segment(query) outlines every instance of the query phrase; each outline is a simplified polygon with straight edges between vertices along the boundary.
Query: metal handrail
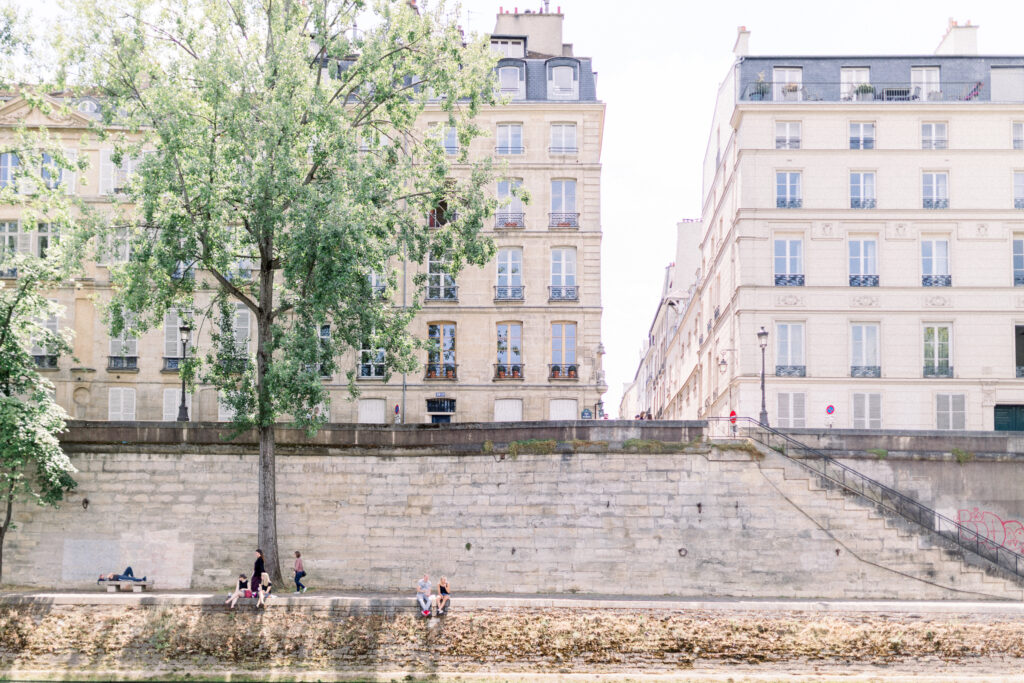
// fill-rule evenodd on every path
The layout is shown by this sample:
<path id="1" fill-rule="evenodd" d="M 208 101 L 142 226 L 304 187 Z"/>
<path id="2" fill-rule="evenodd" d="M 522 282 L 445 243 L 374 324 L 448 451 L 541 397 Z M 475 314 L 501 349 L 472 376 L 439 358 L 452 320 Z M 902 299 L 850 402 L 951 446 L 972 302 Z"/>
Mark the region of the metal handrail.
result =
<path id="1" fill-rule="evenodd" d="M 842 488 L 945 538 L 965 551 L 969 551 L 1020 577 L 1024 577 L 1024 555 L 988 538 L 906 495 L 871 478 L 815 449 L 748 417 L 705 417 L 710 422 L 725 423 L 732 420 L 733 435 L 738 435 L 740 423 L 746 428 L 746 436 L 755 440 L 772 449 L 804 468 Z M 814 457 L 801 459 L 790 454 L 792 449 Z"/>

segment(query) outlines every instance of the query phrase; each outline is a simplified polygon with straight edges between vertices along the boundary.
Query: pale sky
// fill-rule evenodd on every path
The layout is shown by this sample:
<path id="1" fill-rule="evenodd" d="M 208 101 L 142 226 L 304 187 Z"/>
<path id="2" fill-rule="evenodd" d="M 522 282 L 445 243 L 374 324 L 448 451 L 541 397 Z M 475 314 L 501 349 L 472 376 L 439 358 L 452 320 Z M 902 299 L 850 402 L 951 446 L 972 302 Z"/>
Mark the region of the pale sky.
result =
<path id="1" fill-rule="evenodd" d="M 573 43 L 576 56 L 591 56 L 598 75 L 597 95 L 607 106 L 603 153 L 602 196 L 603 259 L 602 277 L 604 364 L 609 390 L 604 398 L 605 410 L 616 416 L 623 383 L 631 381 L 637 368 L 639 352 L 657 306 L 666 266 L 674 259 L 676 222 L 682 218 L 700 218 L 701 169 L 717 86 L 733 61 L 731 50 L 740 24 L 751 30 L 750 54 L 932 54 L 951 18 L 977 25 L 980 54 L 1024 54 L 1024 3 L 1005 0 L 860 0 L 854 3 L 823 0 L 696 2 L 692 0 L 642 0 L 624 3 L 610 0 L 550 0 L 551 12 L 560 7 L 565 16 L 563 41 Z M 537 10 L 544 0 L 462 0 L 464 26 L 471 31 L 490 32 L 499 7 Z M 14 0 L 14 4 L 52 22 L 56 0 Z"/>

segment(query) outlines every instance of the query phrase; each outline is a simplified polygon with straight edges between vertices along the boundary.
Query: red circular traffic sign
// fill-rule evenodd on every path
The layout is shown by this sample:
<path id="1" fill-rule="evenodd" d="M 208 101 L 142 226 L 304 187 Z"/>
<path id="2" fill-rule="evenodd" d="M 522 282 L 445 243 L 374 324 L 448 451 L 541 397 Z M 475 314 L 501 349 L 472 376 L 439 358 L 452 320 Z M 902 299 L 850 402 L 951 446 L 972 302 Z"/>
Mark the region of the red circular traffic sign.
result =
<path id="1" fill-rule="evenodd" d="M 737 420 L 737 414 L 735 410 L 731 410 L 730 413 L 729 418 L 730 416 L 730 421 L 732 424 L 736 424 Z"/>

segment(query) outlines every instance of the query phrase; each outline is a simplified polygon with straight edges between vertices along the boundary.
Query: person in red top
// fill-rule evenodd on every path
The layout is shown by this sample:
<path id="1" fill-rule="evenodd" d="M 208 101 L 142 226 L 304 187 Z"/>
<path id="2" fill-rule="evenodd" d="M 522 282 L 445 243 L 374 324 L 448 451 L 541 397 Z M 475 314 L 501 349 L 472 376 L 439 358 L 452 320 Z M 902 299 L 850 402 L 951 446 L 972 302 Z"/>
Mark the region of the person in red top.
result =
<path id="1" fill-rule="evenodd" d="M 307 587 L 301 583 L 301 579 L 306 576 L 300 551 L 295 551 L 294 574 L 294 579 L 296 587 L 296 593 L 305 592 Z"/>

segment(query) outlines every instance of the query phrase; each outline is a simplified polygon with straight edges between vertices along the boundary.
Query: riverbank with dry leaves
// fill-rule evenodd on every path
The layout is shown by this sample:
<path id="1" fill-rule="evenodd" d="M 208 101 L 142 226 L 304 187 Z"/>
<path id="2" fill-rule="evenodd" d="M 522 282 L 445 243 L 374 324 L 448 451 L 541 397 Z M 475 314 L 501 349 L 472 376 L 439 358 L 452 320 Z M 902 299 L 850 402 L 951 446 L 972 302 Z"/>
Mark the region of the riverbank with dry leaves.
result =
<path id="1" fill-rule="evenodd" d="M 391 615 L 279 610 L 228 612 L 211 606 L 0 606 L 0 677 L 20 677 L 19 671 L 65 679 L 130 677 L 251 679 L 267 674 L 279 680 L 329 676 L 342 681 L 348 672 L 364 679 L 373 675 L 471 673 L 501 677 L 502 672 L 549 674 L 569 673 L 676 674 L 681 677 L 702 672 L 756 673 L 829 672 L 956 672 L 1017 674 L 1024 663 L 1024 620 L 983 614 L 951 617 L 899 614 L 838 614 L 647 610 L 561 609 L 456 611 L 444 618 L 427 620 L 406 612 Z"/>

